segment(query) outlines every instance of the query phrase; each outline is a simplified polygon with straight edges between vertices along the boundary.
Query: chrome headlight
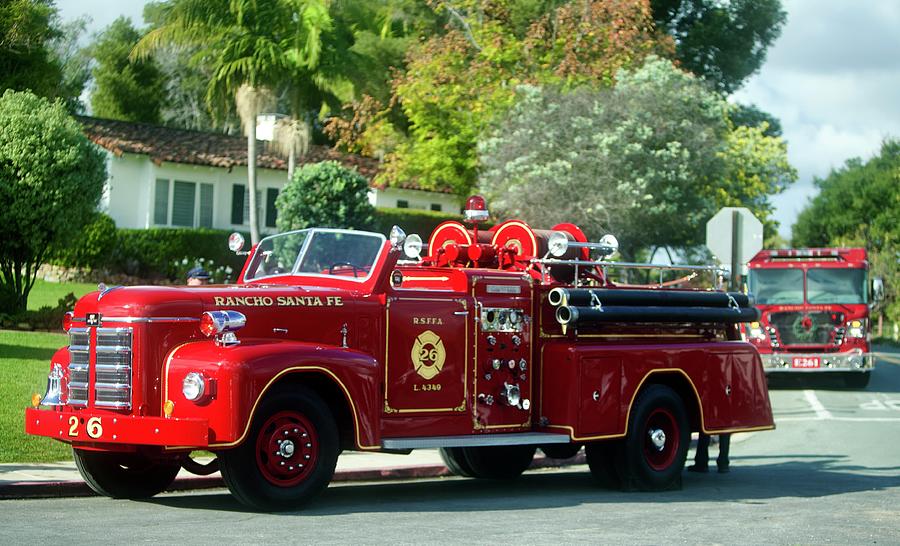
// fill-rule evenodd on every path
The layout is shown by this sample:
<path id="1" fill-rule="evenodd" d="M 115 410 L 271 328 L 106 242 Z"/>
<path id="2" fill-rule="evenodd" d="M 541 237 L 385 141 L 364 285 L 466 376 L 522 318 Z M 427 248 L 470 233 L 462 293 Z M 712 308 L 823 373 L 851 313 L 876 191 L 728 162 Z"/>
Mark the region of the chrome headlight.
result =
<path id="1" fill-rule="evenodd" d="M 183 381 L 182 391 L 185 398 L 190 401 L 197 401 L 203 398 L 203 397 L 206 392 L 206 380 L 200 373 L 192 372 L 186 375 Z"/>

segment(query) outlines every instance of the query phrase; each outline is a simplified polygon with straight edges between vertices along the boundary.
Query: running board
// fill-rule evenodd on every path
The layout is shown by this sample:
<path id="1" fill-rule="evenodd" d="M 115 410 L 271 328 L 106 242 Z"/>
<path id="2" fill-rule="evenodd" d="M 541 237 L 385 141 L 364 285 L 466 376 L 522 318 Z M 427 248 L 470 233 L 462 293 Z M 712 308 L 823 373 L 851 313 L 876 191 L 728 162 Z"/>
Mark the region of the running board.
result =
<path id="1" fill-rule="evenodd" d="M 508 446 L 515 445 L 561 444 L 572 442 L 568 434 L 540 433 L 532 433 L 498 434 L 488 434 L 432 437 L 399 438 L 383 439 L 382 447 L 386 449 L 408 449 L 454 447 Z"/>

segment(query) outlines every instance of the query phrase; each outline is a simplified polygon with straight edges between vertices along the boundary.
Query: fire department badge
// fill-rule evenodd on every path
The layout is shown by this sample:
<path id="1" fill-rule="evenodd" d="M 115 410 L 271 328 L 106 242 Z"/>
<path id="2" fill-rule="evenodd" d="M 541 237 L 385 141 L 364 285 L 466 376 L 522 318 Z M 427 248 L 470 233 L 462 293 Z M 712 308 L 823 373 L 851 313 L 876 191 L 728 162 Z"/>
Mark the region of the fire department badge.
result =
<path id="1" fill-rule="evenodd" d="M 442 370 L 445 360 L 445 349 L 442 341 L 439 336 L 430 330 L 426 330 L 417 337 L 411 351 L 411 357 L 415 371 L 424 379 L 429 380 L 433 378 Z"/>

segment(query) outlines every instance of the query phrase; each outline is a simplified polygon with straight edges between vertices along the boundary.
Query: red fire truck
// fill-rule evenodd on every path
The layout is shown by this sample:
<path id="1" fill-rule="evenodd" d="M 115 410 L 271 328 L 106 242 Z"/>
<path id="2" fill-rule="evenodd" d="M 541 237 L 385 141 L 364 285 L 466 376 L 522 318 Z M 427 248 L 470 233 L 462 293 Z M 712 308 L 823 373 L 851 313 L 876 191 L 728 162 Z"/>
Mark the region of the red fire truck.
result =
<path id="1" fill-rule="evenodd" d="M 219 469 L 234 497 L 259 510 L 283 510 L 299 506 L 328 485 L 342 449 L 405 453 L 418 448 L 438 448 L 450 468 L 460 475 L 486 479 L 512 479 L 529 467 L 537 446 L 556 457 L 573 455 L 583 445 L 592 474 L 602 481 L 628 489 L 659 490 L 679 487 L 692 430 L 709 434 L 774 429 L 765 378 L 757 350 L 740 339 L 738 324 L 759 317 L 744 294 L 694 290 L 620 288 L 606 278 L 607 256 L 617 245 L 613 237 L 591 244 L 574 224 L 539 231 L 516 219 L 479 231 L 477 221 L 488 218 L 483 199 L 476 197 L 467 202 L 469 225 L 449 220 L 436 228 L 427 243 L 395 227 L 389 239 L 377 233 L 331 229 L 308 229 L 266 237 L 251 249 L 236 285 L 192 287 L 105 287 L 82 298 L 64 324 L 70 343 L 52 357 L 47 393 L 26 410 L 26 432 L 70 443 L 83 478 L 99 494 L 129 498 L 152 496 L 168 487 L 181 467 L 201 474 Z M 217 460 L 203 467 L 189 456 L 194 449 L 213 452 Z M 241 236 L 231 236 L 232 250 L 241 248 Z"/>
<path id="2" fill-rule="evenodd" d="M 766 373 L 770 375 L 839 372 L 848 386 L 862 388 L 868 384 L 873 363 L 869 340 L 869 304 L 881 298 L 881 280 L 873 279 L 870 290 L 867 255 L 863 248 L 809 248 L 811 249 L 761 250 L 749 263 L 749 290 L 754 296 L 761 313 L 761 320 L 750 323 L 746 329 L 748 338 L 761 354 Z"/>

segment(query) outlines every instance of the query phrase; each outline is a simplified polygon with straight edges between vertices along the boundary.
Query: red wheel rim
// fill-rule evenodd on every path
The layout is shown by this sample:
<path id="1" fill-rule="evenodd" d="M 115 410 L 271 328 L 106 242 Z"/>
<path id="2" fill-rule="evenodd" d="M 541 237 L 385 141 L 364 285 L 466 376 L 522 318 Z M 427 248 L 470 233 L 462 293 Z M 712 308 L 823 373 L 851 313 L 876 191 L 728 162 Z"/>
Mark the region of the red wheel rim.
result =
<path id="1" fill-rule="evenodd" d="M 680 446 L 680 432 L 678 424 L 673 415 L 667 408 L 655 408 L 648 417 L 644 429 L 644 455 L 648 465 L 655 471 L 664 471 L 672 465 Z"/>
<path id="2" fill-rule="evenodd" d="M 258 468 L 266 480 L 279 487 L 290 487 L 296 485 L 309 477 L 317 461 L 319 450 L 319 443 L 315 428 L 306 416 L 296 411 L 281 411 L 270 417 L 259 431 L 256 442 L 256 455 Z"/>

